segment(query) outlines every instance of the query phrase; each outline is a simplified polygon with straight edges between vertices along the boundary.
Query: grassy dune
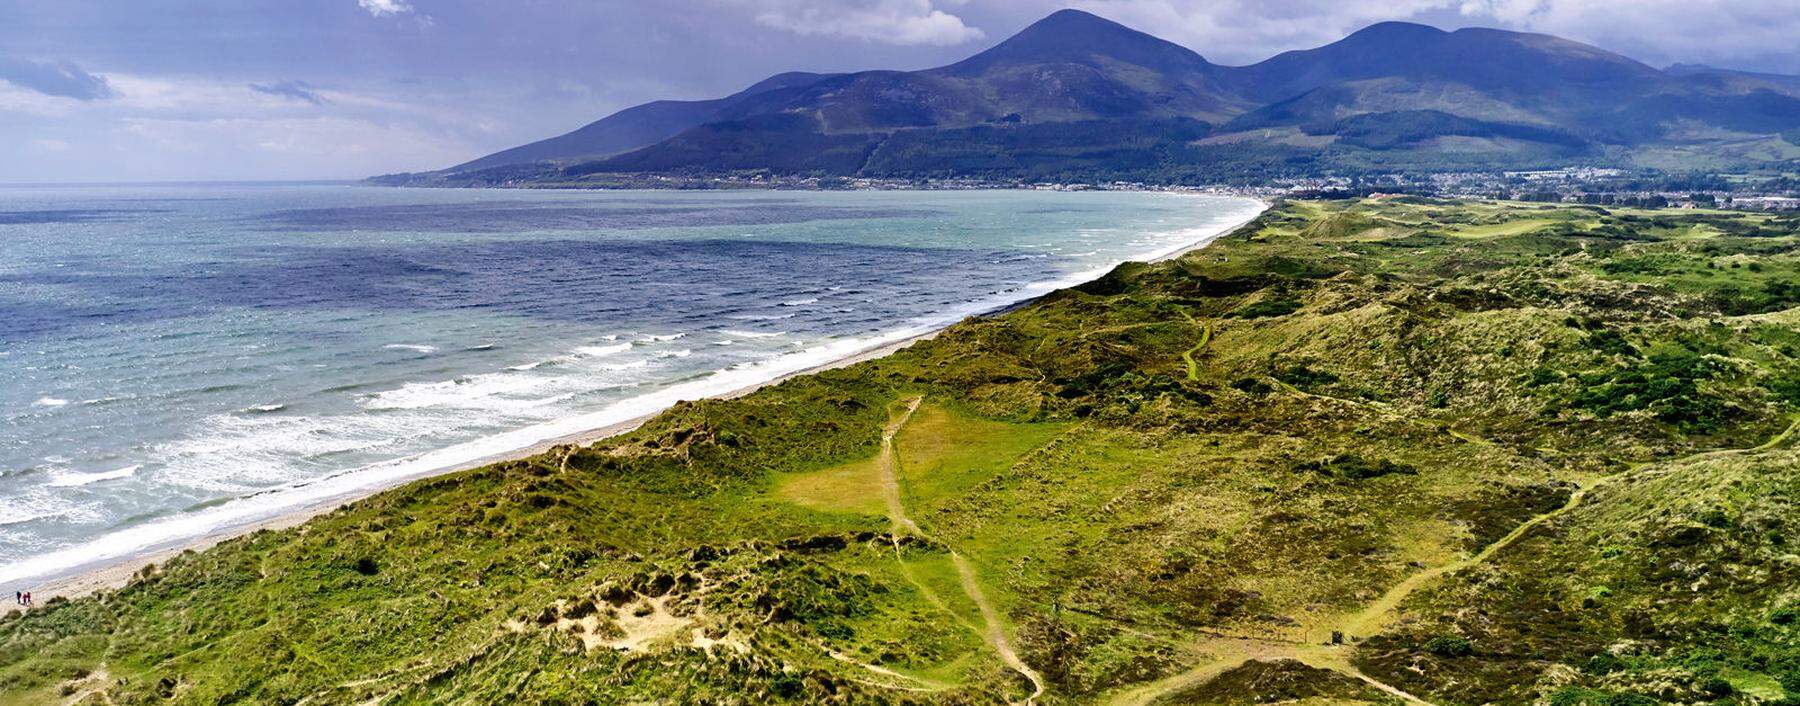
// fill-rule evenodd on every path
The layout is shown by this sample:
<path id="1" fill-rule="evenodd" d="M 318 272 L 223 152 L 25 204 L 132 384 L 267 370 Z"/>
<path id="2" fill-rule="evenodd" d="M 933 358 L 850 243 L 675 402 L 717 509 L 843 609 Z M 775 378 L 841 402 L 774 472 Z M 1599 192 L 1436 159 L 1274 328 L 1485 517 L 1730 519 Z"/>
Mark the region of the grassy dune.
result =
<path id="1" fill-rule="evenodd" d="M 969 321 L 890 357 L 790 381 L 739 399 L 682 404 L 625 437 L 417 483 L 361 501 L 291 530 L 260 532 L 143 572 L 128 588 L 0 620 L 0 703 L 744 703 L 794 702 L 1007 703 L 1038 695 L 1037 703 L 1768 703 L 1800 701 L 1800 473 L 1792 426 L 1800 407 L 1800 225 L 1793 218 L 1482 202 L 1285 202 L 1239 233 L 1171 263 L 1130 266 L 1004 315 Z"/>

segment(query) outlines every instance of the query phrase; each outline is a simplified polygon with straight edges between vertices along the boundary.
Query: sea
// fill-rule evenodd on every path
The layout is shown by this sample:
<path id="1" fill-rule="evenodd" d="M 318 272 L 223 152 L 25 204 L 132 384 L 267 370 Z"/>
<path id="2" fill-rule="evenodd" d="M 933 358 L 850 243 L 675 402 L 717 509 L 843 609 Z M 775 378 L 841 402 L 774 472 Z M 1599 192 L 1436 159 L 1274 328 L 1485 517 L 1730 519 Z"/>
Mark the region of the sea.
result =
<path id="1" fill-rule="evenodd" d="M 677 401 L 719 394 L 810 368 L 1097 276 L 1124 260 L 1156 258 L 1212 237 L 1260 212 L 1261 203 L 1243 198 L 1176 193 L 993 191 L 721 192 L 408 189 L 344 185 L 207 185 L 0 187 L 0 588 L 29 589 L 33 582 L 114 563 L 656 411 Z"/>

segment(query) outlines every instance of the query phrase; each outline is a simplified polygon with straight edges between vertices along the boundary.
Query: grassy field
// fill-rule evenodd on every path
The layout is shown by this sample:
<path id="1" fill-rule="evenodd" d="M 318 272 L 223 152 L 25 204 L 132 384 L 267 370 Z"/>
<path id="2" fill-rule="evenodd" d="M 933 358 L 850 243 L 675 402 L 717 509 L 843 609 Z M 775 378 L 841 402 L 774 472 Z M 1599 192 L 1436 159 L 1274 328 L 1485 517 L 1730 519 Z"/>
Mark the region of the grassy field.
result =
<path id="1" fill-rule="evenodd" d="M 1384 200 L 1282 203 L 1239 233 L 1170 263 L 1133 265 L 1000 316 L 971 320 L 887 358 L 797 379 L 734 400 L 683 403 L 628 436 L 411 484 L 284 531 L 264 531 L 145 570 L 127 588 L 0 619 L 0 703 L 1007 703 L 1600 704 L 1800 702 L 1800 462 L 1793 426 L 1800 411 L 1800 223 L 1791 217 L 1389 198 Z"/>

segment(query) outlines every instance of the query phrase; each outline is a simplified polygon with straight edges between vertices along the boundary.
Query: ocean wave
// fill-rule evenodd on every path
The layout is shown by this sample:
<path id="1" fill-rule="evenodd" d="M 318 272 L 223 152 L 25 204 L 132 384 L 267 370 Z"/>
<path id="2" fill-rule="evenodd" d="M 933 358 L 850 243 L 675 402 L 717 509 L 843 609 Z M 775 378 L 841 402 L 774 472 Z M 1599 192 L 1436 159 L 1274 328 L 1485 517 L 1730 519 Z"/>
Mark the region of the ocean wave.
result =
<path id="1" fill-rule="evenodd" d="M 88 473 L 56 473 L 46 485 L 65 488 L 83 486 L 103 481 L 127 478 L 135 474 L 142 466 L 138 464 L 129 466 L 111 471 Z"/>
<path id="2" fill-rule="evenodd" d="M 792 319 L 799 314 L 793 313 L 778 315 L 752 314 L 745 314 L 729 315 L 723 318 L 732 320 L 747 321 L 771 321 Z"/>
<path id="3" fill-rule="evenodd" d="M 771 338 L 785 335 L 789 332 L 784 331 L 776 332 L 756 332 L 728 329 L 723 329 L 718 332 L 725 335 L 743 338 Z"/>
<path id="4" fill-rule="evenodd" d="M 443 381 L 407 383 L 398 388 L 375 393 L 363 401 L 364 408 L 374 410 L 429 409 L 473 409 L 497 411 L 513 410 L 543 404 L 543 400 L 532 394 L 562 387 L 564 382 L 558 378 L 491 373 L 465 376 Z"/>
<path id="5" fill-rule="evenodd" d="M 810 297 L 784 301 L 779 304 L 782 306 L 790 307 L 803 306 L 813 304 L 820 300 L 816 297 Z"/>
<path id="6" fill-rule="evenodd" d="M 630 350 L 634 345 L 630 343 L 623 343 L 606 346 L 585 346 L 572 349 L 575 355 L 587 357 L 604 357 Z"/>
<path id="7" fill-rule="evenodd" d="M 285 404 L 274 403 L 254 406 L 242 410 L 243 413 L 259 414 L 262 413 L 271 413 L 287 409 Z"/>
<path id="8" fill-rule="evenodd" d="M 96 503 L 75 501 L 65 493 L 51 494 L 40 486 L 27 494 L 0 499 L 0 527 L 8 526 L 43 520 L 77 523 L 91 522 L 100 519 L 102 515 Z"/>
<path id="9" fill-rule="evenodd" d="M 47 396 L 43 396 L 32 403 L 37 406 L 54 407 L 64 406 L 68 404 L 68 400 Z"/>
<path id="10" fill-rule="evenodd" d="M 674 333 L 676 334 L 656 335 L 647 335 L 641 340 L 645 342 L 664 342 L 676 340 L 685 337 L 687 333 Z"/>
<path id="11" fill-rule="evenodd" d="M 680 349 L 682 350 L 659 352 L 655 358 L 684 358 L 689 356 L 693 353 L 691 349 Z"/>
<path id="12" fill-rule="evenodd" d="M 435 352 L 438 350 L 435 346 L 420 344 L 389 344 L 382 347 L 385 349 L 394 350 L 404 350 L 427 354 Z"/>

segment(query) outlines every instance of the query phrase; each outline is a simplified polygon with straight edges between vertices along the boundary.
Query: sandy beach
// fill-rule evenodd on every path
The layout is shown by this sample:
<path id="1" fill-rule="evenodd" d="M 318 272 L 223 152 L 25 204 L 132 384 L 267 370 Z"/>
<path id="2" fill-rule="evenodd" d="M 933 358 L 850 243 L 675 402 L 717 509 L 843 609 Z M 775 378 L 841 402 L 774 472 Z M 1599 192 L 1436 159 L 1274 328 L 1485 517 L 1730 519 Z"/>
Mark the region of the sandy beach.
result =
<path id="1" fill-rule="evenodd" d="M 561 445 L 585 445 L 634 430 L 659 414 L 661 410 L 627 420 L 545 440 L 529 446 L 444 467 L 388 485 L 357 493 L 331 497 L 263 520 L 224 527 L 174 545 L 140 553 L 122 560 L 74 567 L 68 574 L 53 577 L 29 588 L 39 606 L 55 597 L 72 598 L 124 586 L 138 571 L 188 551 L 200 551 L 227 540 L 265 529 L 272 530 L 294 527 L 344 505 L 414 481 L 540 454 Z M 715 400 L 739 397 L 793 378 L 883 357 L 935 336 L 950 326 L 946 325 L 914 336 L 869 346 L 829 361 L 715 395 Z M 1167 261 L 1202 248 L 1250 223 L 1271 205 L 1263 200 L 1260 211 L 1177 248 L 1146 259 L 1151 262 Z M 990 316 L 1024 306 L 1043 295 L 1036 295 L 971 315 Z"/>

